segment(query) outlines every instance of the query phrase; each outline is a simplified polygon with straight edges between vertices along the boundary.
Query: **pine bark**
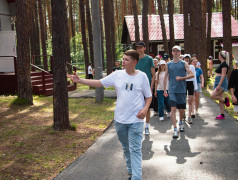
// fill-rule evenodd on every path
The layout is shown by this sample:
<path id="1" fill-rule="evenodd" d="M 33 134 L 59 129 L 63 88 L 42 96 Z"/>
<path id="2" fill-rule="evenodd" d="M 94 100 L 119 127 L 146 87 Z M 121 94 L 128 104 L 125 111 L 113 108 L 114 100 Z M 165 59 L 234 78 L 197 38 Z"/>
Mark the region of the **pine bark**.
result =
<path id="1" fill-rule="evenodd" d="M 88 78 L 88 71 L 87 69 L 89 65 L 89 59 L 88 48 L 86 36 L 85 20 L 85 6 L 84 2 L 80 0 L 79 5 L 80 10 L 81 26 L 82 41 L 83 45 L 84 54 L 85 62 L 85 66 L 86 78 Z"/>
<path id="2" fill-rule="evenodd" d="M 173 0 L 168 0 L 168 4 L 169 20 L 170 36 L 170 46 L 169 51 L 170 53 L 170 57 L 172 57 L 172 48 L 175 44 L 174 29 L 174 22 L 173 18 L 174 10 L 174 4 Z"/>
<path id="3" fill-rule="evenodd" d="M 51 0 L 52 14 L 52 31 L 53 65 L 53 81 L 54 85 L 53 90 L 53 104 L 54 122 L 53 129 L 57 131 L 61 130 L 70 129 L 69 115 L 68 98 L 67 80 L 66 73 L 67 51 L 65 48 L 68 42 L 67 43 L 68 32 L 65 27 L 68 27 L 67 13 L 66 4 L 66 0 L 57 1 L 59 0 Z"/>
<path id="4" fill-rule="evenodd" d="M 110 28 L 111 44 L 111 52 L 112 68 L 113 68 L 114 63 L 115 65 L 116 57 L 116 53 L 115 55 L 116 50 L 115 43 L 116 45 L 115 36 L 115 23 L 114 19 L 115 17 L 114 13 L 115 15 L 114 8 L 114 4 L 113 0 L 110 0 L 110 4 L 109 4 L 110 6 L 109 11 L 110 9 L 109 13 L 111 16 L 112 17 L 108 19 L 110 19 L 110 26 L 111 30 Z"/>
<path id="5" fill-rule="evenodd" d="M 134 19 L 135 33 L 135 41 L 136 43 L 140 41 L 139 26 L 138 20 L 138 16 L 137 7 L 136 0 L 132 0 L 132 5 L 133 9 Z"/>
<path id="6" fill-rule="evenodd" d="M 94 68 L 94 56 L 93 41 L 93 36 L 92 27 L 91 14 L 89 4 L 89 0 L 87 0 L 86 3 L 86 13 L 88 29 L 89 44 L 90 50 L 90 56 L 92 65 Z"/>
<path id="7" fill-rule="evenodd" d="M 165 26 L 163 13 L 162 12 L 162 5 L 161 0 L 157 0 L 158 4 L 158 11 L 160 18 L 162 33 L 163 39 L 164 49 L 164 53 L 169 53 L 168 43 L 167 38 Z"/>
<path id="8" fill-rule="evenodd" d="M 44 20 L 42 6 L 42 1 L 40 0 L 38 0 L 38 5 L 39 17 L 40 21 L 41 37 L 42 52 L 43 58 L 43 66 L 44 70 L 48 71 L 47 53 L 46 48 L 46 35 L 45 31 Z"/>
<path id="9" fill-rule="evenodd" d="M 102 54 L 101 45 L 101 32 L 97 30 L 100 29 L 101 29 L 100 19 L 100 15 L 99 4 L 98 0 L 91 0 L 92 10 L 93 8 L 92 15 L 92 23 L 93 35 L 93 39 L 94 43 L 93 44 L 95 51 L 94 50 L 95 68 L 95 75 L 96 79 L 101 79 L 102 77 L 103 68 L 102 67 L 102 58 L 101 52 Z M 104 95 L 104 88 L 102 87 L 98 88 L 97 87 L 95 91 L 96 97 L 96 101 L 97 103 L 101 103 L 103 101 Z"/>
<path id="10" fill-rule="evenodd" d="M 39 26 L 38 13 L 39 15 L 38 10 L 37 0 L 33 0 L 34 10 L 34 21 L 35 21 L 34 25 L 33 29 L 34 28 L 35 45 L 35 55 L 39 55 L 41 54 L 40 51 L 40 43 Z M 36 57 L 35 60 L 35 65 L 41 65 L 41 62 L 40 57 Z"/>
<path id="11" fill-rule="evenodd" d="M 184 14 L 184 53 L 186 54 L 191 53 L 191 51 L 190 46 L 191 48 L 190 41 L 191 43 L 190 38 L 190 29 L 188 16 L 189 10 L 189 0 L 183 0 Z"/>
<path id="12" fill-rule="evenodd" d="M 212 5 L 210 0 L 207 0 L 207 6 L 208 20 L 206 21 L 208 21 L 207 25 L 208 23 L 207 30 L 207 56 L 208 58 L 211 54 L 212 56 L 211 47 L 211 27 L 212 11 Z"/>
<path id="13" fill-rule="evenodd" d="M 105 31 L 106 47 L 106 53 L 107 69 L 107 74 L 110 74 L 112 71 L 113 67 L 112 58 L 111 60 L 112 56 L 111 40 L 111 36 L 110 19 L 110 8 L 109 10 L 110 6 L 109 1 L 104 1 L 104 27 Z"/>
<path id="14" fill-rule="evenodd" d="M 227 50 L 225 51 L 229 52 L 230 57 L 229 68 L 228 75 L 227 73 L 228 79 L 229 79 L 232 69 L 232 46 L 231 29 L 231 1 L 222 1 L 222 5 L 223 23 L 223 50 Z"/>
<path id="15" fill-rule="evenodd" d="M 149 54 L 149 37 L 148 22 L 148 1 L 146 0 L 141 1 L 143 2 L 142 17 L 142 24 L 143 36 L 143 40 L 146 45 L 146 48 L 145 53 L 148 54 Z"/>
<path id="16" fill-rule="evenodd" d="M 19 0 L 17 1 L 16 2 L 16 23 L 17 43 L 17 77 L 18 91 L 17 93 L 19 98 L 23 99 L 27 101 L 27 104 L 31 105 L 33 104 L 32 89 L 31 85 L 30 68 L 29 39 L 28 39 L 30 34 L 29 25 L 29 15 L 30 17 L 29 10 L 29 4 L 28 0 Z"/>

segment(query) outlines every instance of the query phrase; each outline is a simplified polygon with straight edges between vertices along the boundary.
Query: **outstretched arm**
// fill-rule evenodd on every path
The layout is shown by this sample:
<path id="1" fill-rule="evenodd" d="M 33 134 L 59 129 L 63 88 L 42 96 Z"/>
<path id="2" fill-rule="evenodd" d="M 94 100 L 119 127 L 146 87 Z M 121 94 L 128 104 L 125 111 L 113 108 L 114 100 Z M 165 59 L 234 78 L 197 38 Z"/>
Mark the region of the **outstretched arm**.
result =
<path id="1" fill-rule="evenodd" d="M 79 83 L 92 87 L 103 87 L 103 86 L 100 80 L 93 80 L 89 79 L 91 80 L 87 79 L 81 79 L 75 71 L 74 74 L 75 75 L 67 75 L 67 77 L 71 79 L 74 83 Z"/>

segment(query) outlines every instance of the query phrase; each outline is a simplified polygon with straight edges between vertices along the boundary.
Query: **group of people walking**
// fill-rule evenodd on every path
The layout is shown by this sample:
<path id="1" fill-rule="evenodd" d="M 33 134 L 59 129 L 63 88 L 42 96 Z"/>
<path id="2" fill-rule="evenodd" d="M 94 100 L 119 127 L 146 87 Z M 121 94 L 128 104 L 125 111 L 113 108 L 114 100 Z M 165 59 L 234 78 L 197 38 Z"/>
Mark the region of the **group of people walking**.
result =
<path id="1" fill-rule="evenodd" d="M 136 50 L 128 50 L 124 53 L 122 61 L 122 70 L 116 70 L 112 73 L 101 80 L 90 79 L 82 79 L 76 74 L 67 76 L 74 82 L 87 85 L 93 87 L 115 87 L 117 98 L 116 106 L 114 116 L 114 123 L 118 138 L 123 148 L 129 179 L 138 180 L 142 180 L 142 144 L 144 125 L 144 117 L 145 119 L 145 134 L 149 136 L 150 116 L 150 108 L 154 108 L 154 111 L 158 110 L 159 120 L 164 121 L 164 110 L 166 109 L 167 113 L 167 117 L 171 117 L 174 130 L 173 138 L 179 138 L 179 132 L 184 132 L 184 127 L 183 120 L 185 116 L 186 103 L 189 105 L 187 119 L 188 123 L 192 123 L 192 119 L 198 111 L 199 105 L 199 95 L 202 91 L 201 90 L 204 86 L 203 71 L 197 66 L 198 62 L 196 56 L 191 57 L 189 54 L 185 54 L 181 60 L 181 46 L 174 46 L 172 49 L 173 60 L 169 62 L 167 53 L 162 57 L 158 55 L 153 62 L 153 58 L 145 54 L 146 46 L 144 42 L 138 42 L 136 45 Z M 225 50 L 219 53 L 221 64 L 216 71 L 216 80 L 214 86 L 214 90 L 211 95 L 211 98 L 219 100 L 220 104 L 221 114 L 216 117 L 216 119 L 224 119 L 224 104 L 229 107 L 229 98 L 223 98 L 223 92 L 227 90 L 228 83 L 226 76 L 228 68 L 226 61 L 229 55 Z M 238 71 L 232 72 L 230 83 L 231 92 L 233 104 L 237 103 L 238 88 L 238 83 L 237 79 Z M 177 109 L 179 112 L 179 119 L 177 128 L 176 113 Z M 157 100 L 152 102 L 152 94 Z M 188 95 L 188 104 L 186 101 Z"/>

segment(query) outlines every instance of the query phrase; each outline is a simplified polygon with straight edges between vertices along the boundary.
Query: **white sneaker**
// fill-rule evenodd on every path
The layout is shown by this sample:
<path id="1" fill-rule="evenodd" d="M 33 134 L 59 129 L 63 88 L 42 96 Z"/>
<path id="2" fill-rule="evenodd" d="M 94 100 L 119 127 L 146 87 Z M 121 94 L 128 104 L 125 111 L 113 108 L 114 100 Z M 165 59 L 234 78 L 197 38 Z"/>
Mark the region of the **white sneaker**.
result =
<path id="1" fill-rule="evenodd" d="M 184 125 L 182 124 L 180 124 L 179 127 L 180 132 L 184 132 Z"/>
<path id="2" fill-rule="evenodd" d="M 177 139 L 179 135 L 179 132 L 178 131 L 174 131 L 173 136 L 173 138 Z"/>
<path id="3" fill-rule="evenodd" d="M 164 117 L 160 117 L 159 119 L 160 121 L 164 121 Z"/>
<path id="4" fill-rule="evenodd" d="M 169 112 L 168 111 L 167 117 L 170 118 L 171 117 L 171 113 Z"/>

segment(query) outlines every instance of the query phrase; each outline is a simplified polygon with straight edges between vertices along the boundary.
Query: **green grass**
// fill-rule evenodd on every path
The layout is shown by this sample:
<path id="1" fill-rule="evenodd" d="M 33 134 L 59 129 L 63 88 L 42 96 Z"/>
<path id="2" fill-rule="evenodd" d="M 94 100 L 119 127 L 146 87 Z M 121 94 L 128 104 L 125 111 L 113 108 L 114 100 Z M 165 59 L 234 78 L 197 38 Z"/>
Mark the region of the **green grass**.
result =
<path id="1" fill-rule="evenodd" d="M 34 96 L 34 105 L 30 106 L 11 106 L 11 103 L 17 96 L 0 96 L 0 142 L 2 142 L 0 145 L 0 179 L 52 179 L 61 171 L 71 163 L 79 156 L 86 151 L 89 146 L 98 138 L 113 120 L 113 113 L 115 105 L 115 99 L 111 99 L 105 98 L 102 104 L 96 104 L 94 98 L 69 98 L 69 112 L 70 124 L 76 131 L 55 131 L 52 129 L 53 119 L 53 97 L 44 97 Z"/>

